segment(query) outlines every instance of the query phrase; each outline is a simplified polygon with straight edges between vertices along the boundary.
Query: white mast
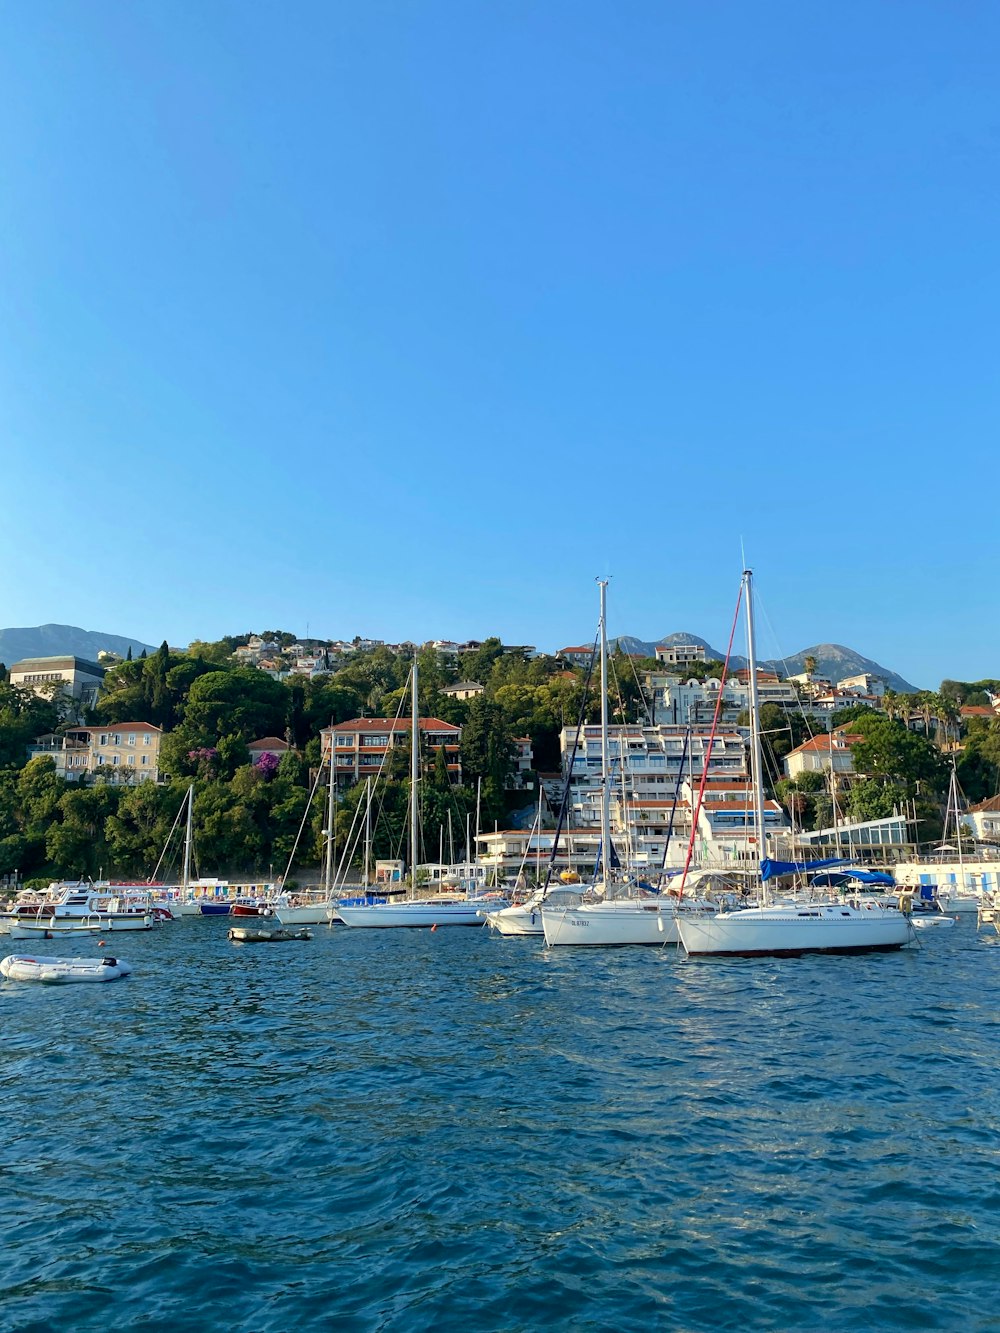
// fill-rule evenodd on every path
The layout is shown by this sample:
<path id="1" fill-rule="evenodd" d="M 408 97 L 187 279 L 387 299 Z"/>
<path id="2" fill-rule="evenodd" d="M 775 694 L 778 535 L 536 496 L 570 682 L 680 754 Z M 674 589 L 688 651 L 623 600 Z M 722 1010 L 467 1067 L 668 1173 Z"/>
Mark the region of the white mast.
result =
<path id="1" fill-rule="evenodd" d="M 833 723 L 831 714 L 829 726 L 830 788 L 835 847 L 833 855 L 839 858 L 841 854 L 841 843 L 835 774 L 835 765 L 833 741 Z"/>
<path id="2" fill-rule="evenodd" d="M 966 888 L 966 879 L 964 869 L 964 861 L 962 841 L 961 822 L 959 812 L 957 769 L 956 761 L 953 754 L 952 759 L 952 772 L 950 782 L 949 798 L 953 802 L 959 870 L 959 891 L 964 892 Z"/>
<path id="3" fill-rule="evenodd" d="M 608 729 L 606 595 L 608 579 L 597 579 L 600 590 L 600 662 L 601 684 L 601 744 L 602 766 L 601 829 L 601 861 L 602 879 L 606 891 L 609 883 L 610 841 L 610 788 L 609 784 L 610 760 Z"/>
<path id="4" fill-rule="evenodd" d="M 182 873 L 181 889 L 186 894 L 189 885 L 192 847 L 193 813 L 194 783 L 189 786 L 187 797 L 187 814 Z"/>
<path id="5" fill-rule="evenodd" d="M 335 783 L 334 750 L 335 738 L 331 725 L 330 738 L 330 756 L 329 767 L 326 830 L 325 885 L 327 902 L 331 901 L 333 890 L 334 819 L 335 815 L 334 800 Z"/>
<path id="6" fill-rule="evenodd" d="M 751 776 L 754 806 L 755 829 L 758 842 L 759 859 L 763 860 L 767 855 L 764 818 L 763 773 L 761 746 L 753 602 L 752 570 L 746 569 L 743 573 L 744 594 L 746 599 L 746 613 L 748 656 L 750 717 L 751 727 Z"/>
<path id="7" fill-rule="evenodd" d="M 371 851 L 371 796 L 371 777 L 366 778 L 366 799 L 365 832 L 364 873 L 364 882 L 366 889 L 370 882 L 369 874 Z"/>
<path id="8" fill-rule="evenodd" d="M 539 787 L 537 809 L 535 822 L 536 828 L 536 844 L 535 867 L 535 875 L 536 883 L 540 881 L 541 837 L 542 797 L 542 786 L 539 780 Z"/>
<path id="9" fill-rule="evenodd" d="M 419 769 L 419 729 L 418 706 L 418 670 L 416 653 L 414 655 L 412 671 L 411 766 L 410 837 L 410 860 L 411 896 L 415 896 L 416 884 L 416 870 L 418 854 L 418 828 L 419 818 L 418 795 Z"/>

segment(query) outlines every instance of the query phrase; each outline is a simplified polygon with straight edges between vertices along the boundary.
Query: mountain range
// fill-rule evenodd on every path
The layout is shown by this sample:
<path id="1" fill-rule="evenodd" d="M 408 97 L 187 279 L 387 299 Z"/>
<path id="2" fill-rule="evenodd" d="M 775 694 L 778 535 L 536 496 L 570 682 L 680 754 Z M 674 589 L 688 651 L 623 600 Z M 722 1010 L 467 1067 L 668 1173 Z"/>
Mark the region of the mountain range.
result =
<path id="1" fill-rule="evenodd" d="M 24 658 L 64 655 L 71 655 L 95 662 L 101 650 L 113 651 L 125 656 L 130 646 L 135 657 L 145 648 L 147 654 L 156 651 L 154 647 L 137 640 L 108 633 L 86 630 L 69 625 L 48 624 L 36 627 L 0 629 L 0 659 L 7 667 Z"/>
<path id="2" fill-rule="evenodd" d="M 102 649 L 125 655 L 130 646 L 134 657 L 144 650 L 150 654 L 155 648 L 136 639 L 66 625 L 49 624 L 36 627 L 0 629 L 0 661 L 9 666 L 22 658 L 62 655 L 74 655 L 94 662 Z M 760 665 L 783 674 L 794 674 L 803 671 L 806 657 L 815 656 L 819 673 L 835 681 L 864 671 L 882 677 L 890 688 L 900 693 L 912 693 L 919 689 L 896 673 L 852 649 L 836 644 L 818 644 L 783 659 L 761 661 Z M 724 660 L 725 655 L 696 634 L 677 632 L 652 641 L 621 635 L 615 642 L 623 651 L 653 657 L 657 646 L 678 643 L 694 643 L 704 647 L 708 659 Z M 733 654 L 732 665 L 736 668 L 746 666 L 746 658 Z"/>
<path id="3" fill-rule="evenodd" d="M 899 675 L 875 661 L 843 645 L 824 643 L 809 647 L 782 659 L 760 660 L 758 665 L 785 675 L 797 674 L 805 670 L 805 659 L 810 656 L 815 657 L 817 674 L 828 677 L 835 683 L 841 679 L 864 672 L 881 677 L 888 687 L 899 693 L 915 693 L 919 687 L 912 685 Z M 653 656 L 657 646 L 681 643 L 693 643 L 704 647 L 708 659 L 725 660 L 725 654 L 712 647 L 706 640 L 694 634 L 677 632 L 653 641 L 642 640 L 631 636 L 619 636 L 615 642 L 625 652 Z M 734 654 L 730 663 L 734 668 L 745 667 L 746 657 Z"/>

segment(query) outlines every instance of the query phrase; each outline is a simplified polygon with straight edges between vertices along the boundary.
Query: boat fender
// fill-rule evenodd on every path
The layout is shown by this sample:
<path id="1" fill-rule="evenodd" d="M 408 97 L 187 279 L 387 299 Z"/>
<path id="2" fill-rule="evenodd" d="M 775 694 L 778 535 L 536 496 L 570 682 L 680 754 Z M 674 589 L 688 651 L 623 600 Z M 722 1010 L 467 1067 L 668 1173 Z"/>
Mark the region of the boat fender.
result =
<path id="1" fill-rule="evenodd" d="M 911 913 L 913 904 L 913 894 L 911 890 L 910 892 L 901 892 L 898 897 L 898 904 L 899 910 L 905 914 Z"/>

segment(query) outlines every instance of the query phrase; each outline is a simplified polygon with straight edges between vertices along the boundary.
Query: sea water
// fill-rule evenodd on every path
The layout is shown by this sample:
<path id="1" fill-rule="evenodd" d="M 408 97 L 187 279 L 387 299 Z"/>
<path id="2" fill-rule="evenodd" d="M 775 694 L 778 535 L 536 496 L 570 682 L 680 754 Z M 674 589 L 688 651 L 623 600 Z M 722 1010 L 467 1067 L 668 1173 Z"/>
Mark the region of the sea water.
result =
<path id="1" fill-rule="evenodd" d="M 228 941 L 225 920 L 187 919 L 150 933 L 109 935 L 108 949 L 134 963 L 133 978 L 103 986 L 0 985 L 4 1204 L 0 1328 L 25 1333 L 60 1330 L 244 1330 L 255 1333 L 313 1330 L 741 1330 L 1000 1329 L 1000 1017 L 1000 939 L 968 924 L 923 935 L 920 948 L 893 955 L 779 960 L 686 960 L 673 948 L 547 951 L 540 940 L 494 938 L 484 930 L 374 931 L 316 928 L 312 941 L 239 946 Z M 48 951 L 97 953 L 96 942 L 57 942 Z"/>

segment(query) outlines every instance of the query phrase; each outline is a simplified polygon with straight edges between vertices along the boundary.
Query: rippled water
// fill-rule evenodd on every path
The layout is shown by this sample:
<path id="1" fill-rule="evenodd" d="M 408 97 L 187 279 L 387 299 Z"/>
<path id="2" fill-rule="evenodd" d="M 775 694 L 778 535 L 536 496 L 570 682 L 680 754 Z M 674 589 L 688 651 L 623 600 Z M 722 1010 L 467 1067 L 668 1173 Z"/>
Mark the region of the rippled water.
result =
<path id="1" fill-rule="evenodd" d="M 232 946 L 223 920 L 187 919 L 153 933 L 109 940 L 136 968 L 131 980 L 104 986 L 0 985 L 5 1240 L 0 1325 L 3 1330 L 297 1330 L 1000 1329 L 999 940 L 966 925 L 925 935 L 920 951 L 856 958 L 686 961 L 671 949 L 547 950 L 537 941 L 492 938 L 484 931 L 318 931 L 308 944 Z"/>

